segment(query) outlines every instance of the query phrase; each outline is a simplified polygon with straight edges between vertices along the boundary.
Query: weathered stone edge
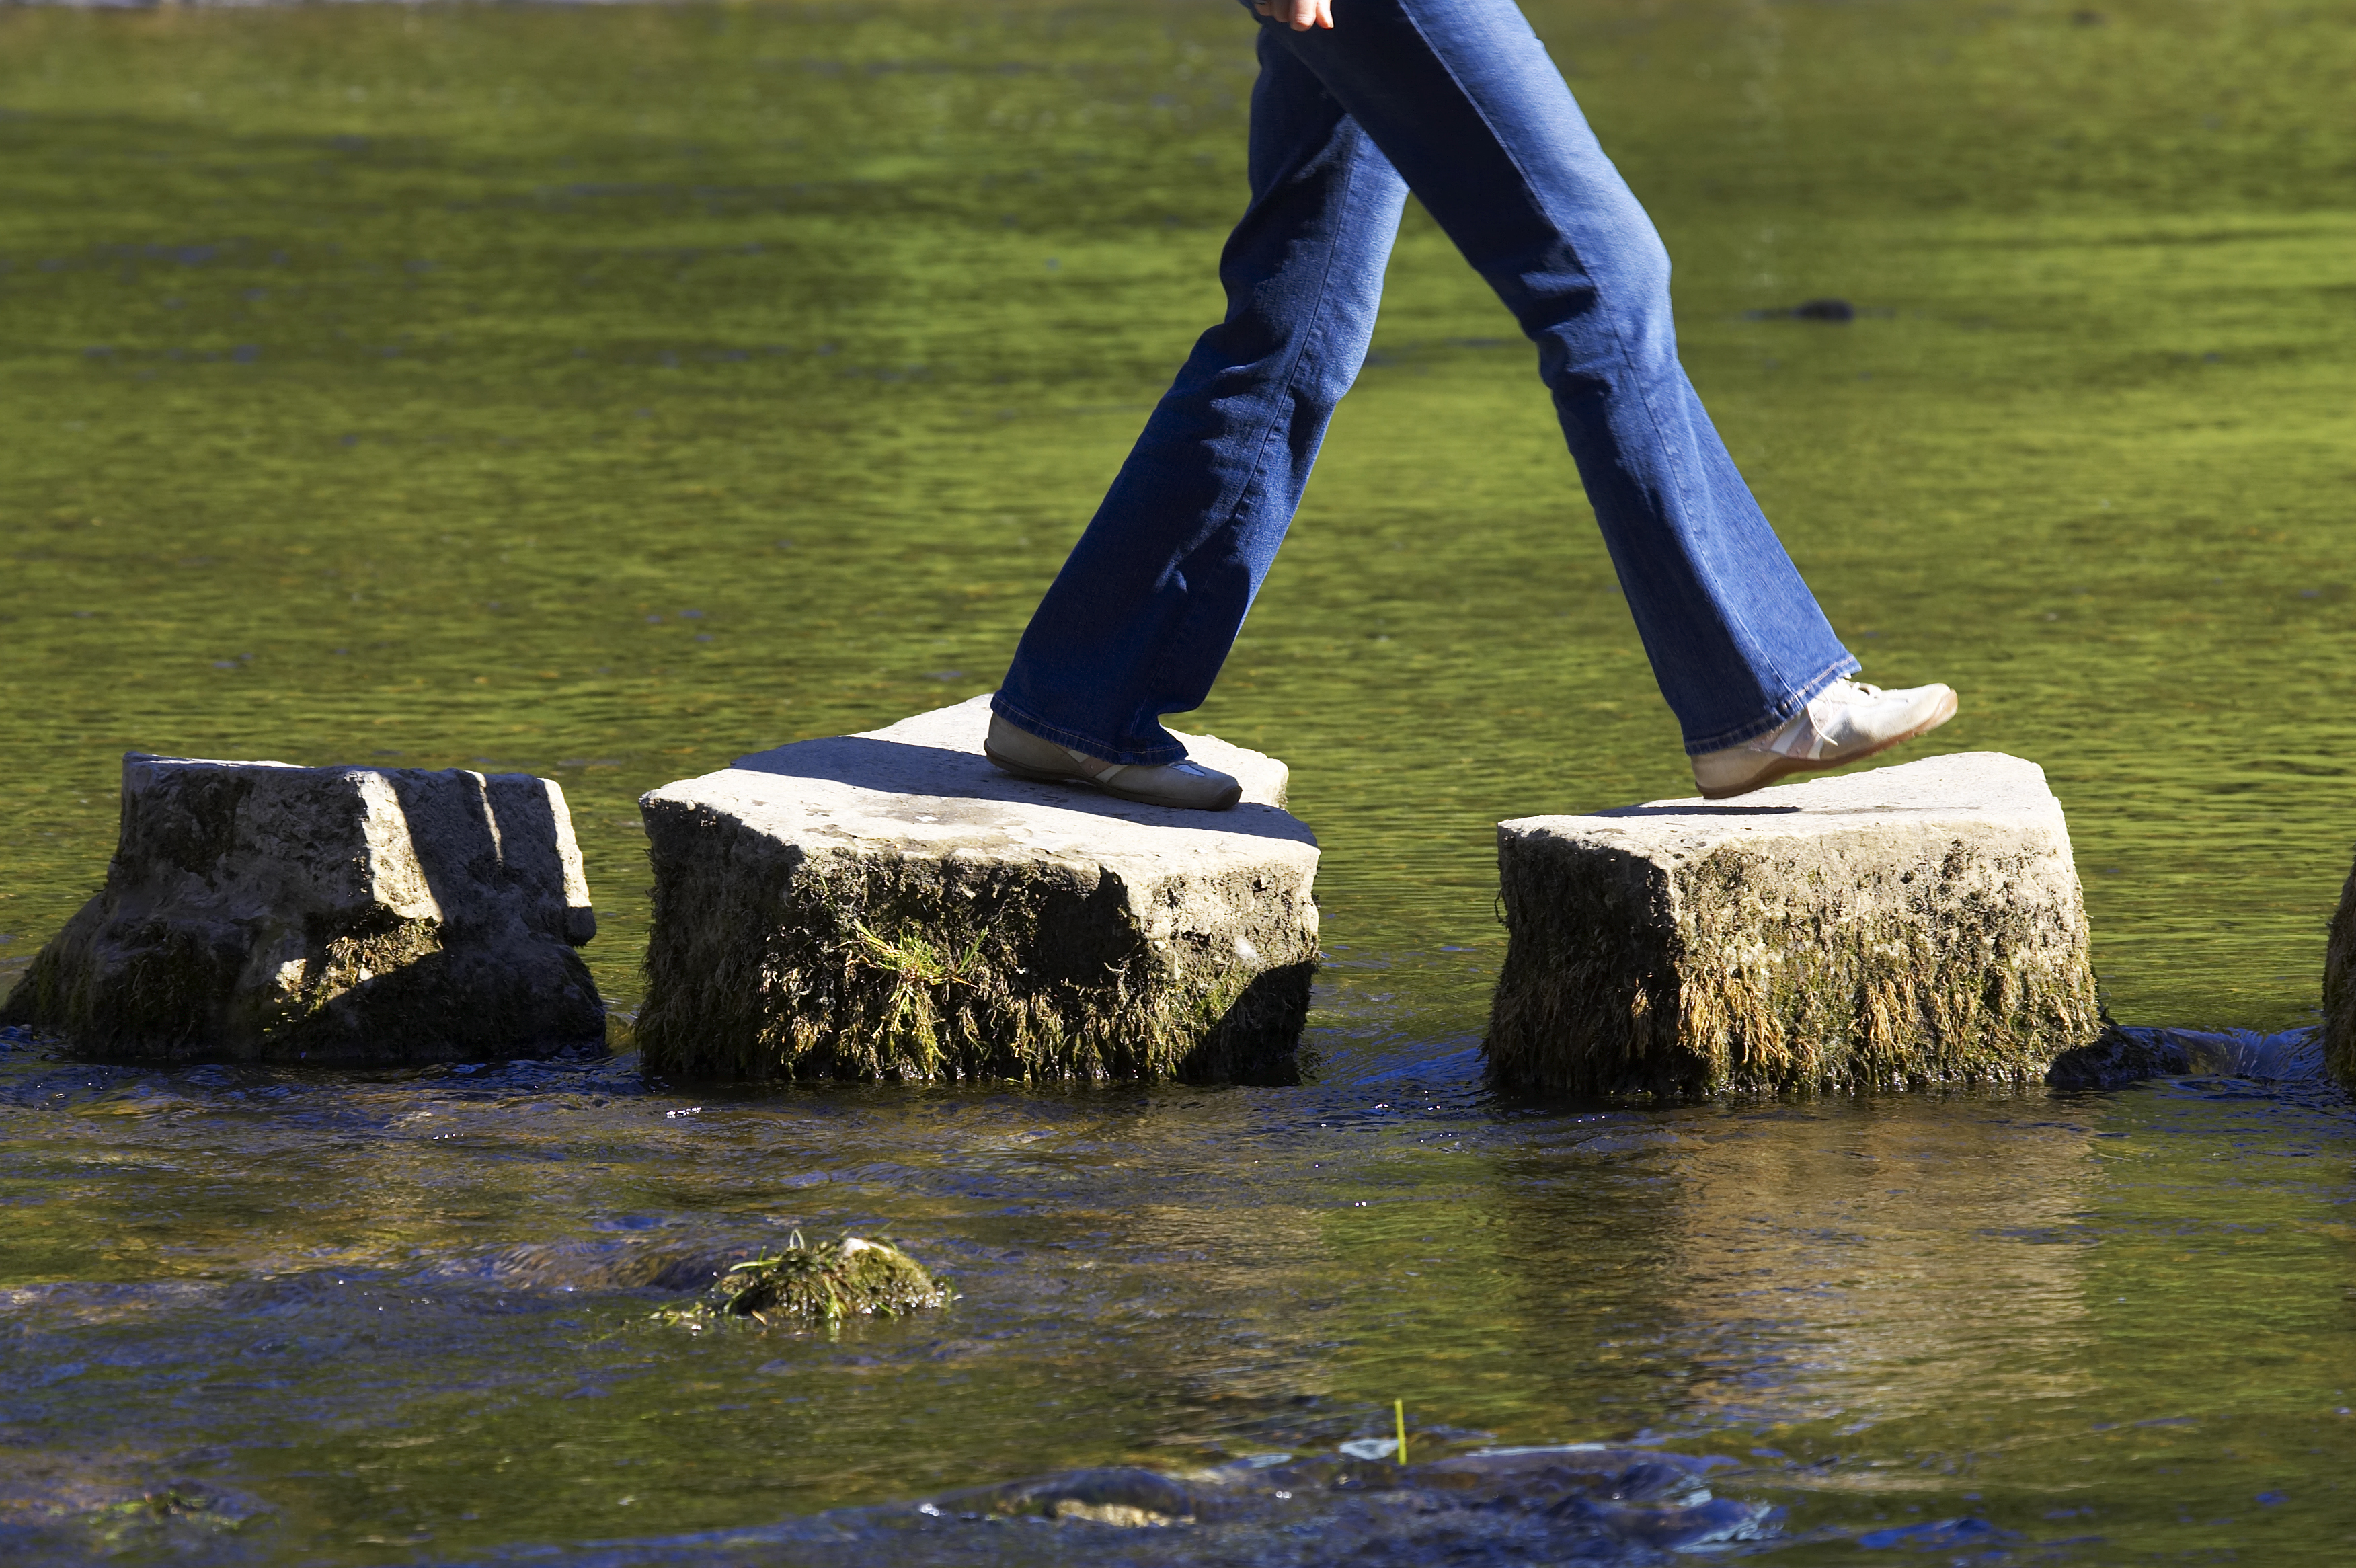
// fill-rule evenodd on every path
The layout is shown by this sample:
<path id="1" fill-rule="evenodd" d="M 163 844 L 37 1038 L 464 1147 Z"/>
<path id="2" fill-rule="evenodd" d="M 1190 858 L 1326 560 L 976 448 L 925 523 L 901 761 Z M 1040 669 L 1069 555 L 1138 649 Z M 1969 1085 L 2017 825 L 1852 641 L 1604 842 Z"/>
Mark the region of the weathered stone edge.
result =
<path id="1" fill-rule="evenodd" d="M 1749 1033 L 1790 1034 L 1777 1026 L 1794 1011 L 1740 980 L 1702 986 L 1685 943 L 1664 934 L 1690 926 L 1708 901 L 1696 896 L 1715 865 L 1727 890 L 1743 885 L 1730 865 L 1746 854 L 1741 843 L 1719 844 L 1671 873 L 1633 850 L 1576 839 L 1537 818 L 1499 824 L 1502 907 L 1514 935 L 1553 927 L 1548 941 L 1511 940 L 1494 995 L 1487 1050 L 1494 1078 L 1508 1086 L 1611 1097 L 1692 1099 L 1730 1092 L 1774 1092 L 1962 1080 L 2019 1081 L 2041 1076 L 2056 1052 L 2095 1037 L 2101 1024 L 2082 904 L 2072 875 L 2064 961 L 2031 998 L 1999 995 L 1997 1035 L 1974 1034 L 1987 965 L 1958 970 L 1934 950 L 1915 974 L 1891 974 L 1872 961 L 1917 947 L 1908 923 L 1847 922 L 1841 946 L 1863 994 L 1815 1011 L 1819 1020 L 1865 1019 L 1864 1048 L 1825 1057 L 1804 1034 L 1798 1052 L 1772 1038 L 1760 1058 L 1739 1062 L 1733 1045 Z M 1712 1046 L 1706 1058 L 1679 1042 L 1680 1015 L 1689 987 L 1697 999 L 1730 992 L 1738 1004 L 1705 1023 Z M 1605 875 L 1573 875 L 1569 868 L 1581 859 L 1600 864 Z M 1560 956 L 1580 954 L 1566 972 Z"/>
<path id="2" fill-rule="evenodd" d="M 1318 950 L 1269 920 L 1251 963 L 1237 955 L 1157 946 L 1132 919 L 1131 893 L 1110 868 L 1031 857 L 809 851 L 749 826 L 732 811 L 654 792 L 641 800 L 656 875 L 644 1001 L 634 1026 L 646 1071 L 742 1079 L 1108 1080 L 1183 1079 L 1290 1079 Z M 1038 953 L 1065 954 L 1064 973 L 1037 974 Z M 1309 877 L 1283 897 L 1311 897 Z"/>

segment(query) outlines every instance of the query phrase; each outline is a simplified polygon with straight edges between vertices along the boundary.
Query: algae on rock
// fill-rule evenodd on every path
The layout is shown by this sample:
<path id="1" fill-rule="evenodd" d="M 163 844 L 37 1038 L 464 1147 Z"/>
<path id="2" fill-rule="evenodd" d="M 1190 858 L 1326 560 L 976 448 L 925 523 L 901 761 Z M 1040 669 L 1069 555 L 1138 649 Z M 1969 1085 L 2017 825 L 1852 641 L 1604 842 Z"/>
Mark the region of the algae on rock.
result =
<path id="1" fill-rule="evenodd" d="M 2101 1031 L 2083 907 L 2061 811 L 2033 764 L 1993 754 L 1967 754 L 1764 790 L 1730 806 L 1676 800 L 1583 817 L 1533 818 L 1500 824 L 1501 877 L 1511 942 L 1494 1001 L 1489 1056 L 1503 1082 L 1599 1094 L 1672 1095 L 2029 1079 Z"/>
<path id="2" fill-rule="evenodd" d="M 594 936 L 594 918 L 560 787 L 531 776 L 164 758 L 133 755 L 124 761 L 121 833 L 103 888 L 42 949 L 0 1010 L 0 1020 L 60 1034 L 80 1054 L 115 1059 L 230 1059 L 369 1066 L 544 1054 L 603 1045 L 604 1005 L 575 948 Z"/>
<path id="3" fill-rule="evenodd" d="M 693 1324 L 738 1318 L 764 1323 L 816 1320 L 832 1323 L 851 1316 L 884 1316 L 946 1305 L 955 1295 L 947 1284 L 894 1245 L 850 1236 L 809 1247 L 796 1234 L 781 1252 L 739 1262 L 727 1269 L 698 1302 L 657 1314 L 662 1321 Z"/>
<path id="4" fill-rule="evenodd" d="M 1222 813 L 1173 811 L 1001 776 L 978 755 L 986 708 L 967 703 L 870 735 L 800 743 L 654 792 L 642 800 L 656 876 L 646 996 L 634 1026 L 648 1069 L 748 1078 L 1075 1079 L 1280 1077 L 1290 1074 L 1317 953 L 1313 837 L 1281 809 L 1282 764 L 1197 737 L 1194 751 L 1248 779 L 1247 803 Z"/>
<path id="5" fill-rule="evenodd" d="M 2329 930 L 2323 989 L 2323 1043 L 2329 1069 L 2342 1086 L 2356 1091 L 2356 867 L 2352 867 L 2343 888 Z"/>

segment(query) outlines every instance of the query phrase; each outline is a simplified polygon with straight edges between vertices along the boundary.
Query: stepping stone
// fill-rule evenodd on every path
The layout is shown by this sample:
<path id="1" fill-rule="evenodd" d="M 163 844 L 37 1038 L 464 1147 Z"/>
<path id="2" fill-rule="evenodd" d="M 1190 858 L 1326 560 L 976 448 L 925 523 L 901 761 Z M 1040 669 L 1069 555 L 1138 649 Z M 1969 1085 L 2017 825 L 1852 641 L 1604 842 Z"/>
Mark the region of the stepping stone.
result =
<path id="1" fill-rule="evenodd" d="M 1163 809 L 1001 774 L 980 754 L 990 714 L 985 696 L 867 733 L 786 746 L 642 798 L 656 881 L 645 999 L 635 1026 L 647 1071 L 734 1078 L 1118 1079 L 1290 1078 L 1318 952 L 1314 835 L 1281 808 L 1288 769 L 1275 759 L 1205 736 L 1182 736 L 1194 758 L 1239 778 L 1244 802 L 1222 813 Z"/>
<path id="2" fill-rule="evenodd" d="M 605 1006 L 576 948 L 594 936 L 595 919 L 561 787 L 532 776 L 172 758 L 130 754 L 124 763 L 120 837 L 103 887 L 40 952 L 0 1010 L 0 1021 L 61 1034 L 80 1054 L 113 1060 L 212 1059 L 379 1066 L 544 1055 L 604 1047 Z"/>
<path id="3" fill-rule="evenodd" d="M 1703 1095 L 1724 1091 L 1857 1088 L 2040 1077 L 2059 1053 L 2092 1043 L 2101 1031 L 2087 922 L 2062 809 L 2036 765 L 2001 754 L 1974 752 L 1768 789 L 1733 801 L 1667 800 L 1581 816 L 1529 817 L 1499 824 L 1500 865 L 1510 947 L 1494 999 L 1488 1053 L 1496 1078 L 1507 1084 L 1589 1094 Z"/>
<path id="4" fill-rule="evenodd" d="M 2356 1090 L 2356 869 L 2351 869 L 2329 927 L 2324 980 L 2322 1038 L 2326 1060 L 2332 1075 L 2344 1086 Z"/>

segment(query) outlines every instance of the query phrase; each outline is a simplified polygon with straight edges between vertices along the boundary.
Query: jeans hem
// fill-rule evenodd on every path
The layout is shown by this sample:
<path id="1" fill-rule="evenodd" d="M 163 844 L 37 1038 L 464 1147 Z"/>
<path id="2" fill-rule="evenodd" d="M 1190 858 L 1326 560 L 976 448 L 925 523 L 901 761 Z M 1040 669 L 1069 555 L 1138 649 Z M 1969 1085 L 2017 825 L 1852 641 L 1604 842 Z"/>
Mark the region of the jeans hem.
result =
<path id="1" fill-rule="evenodd" d="M 1126 749 L 1108 745 L 1095 737 L 1050 724 L 1016 706 L 1001 692 L 991 697 L 991 711 L 1012 725 L 1042 739 L 1103 762 L 1129 766 L 1162 766 L 1183 760 L 1188 754 L 1183 745 L 1175 742 L 1141 750 Z"/>
<path id="2" fill-rule="evenodd" d="M 1801 683 L 1764 716 L 1749 724 L 1708 736 L 1685 740 L 1685 751 L 1690 757 L 1735 746 L 1780 728 L 1810 702 L 1837 681 L 1858 671 L 1862 666 L 1855 656 L 1844 650 L 1840 658 Z"/>

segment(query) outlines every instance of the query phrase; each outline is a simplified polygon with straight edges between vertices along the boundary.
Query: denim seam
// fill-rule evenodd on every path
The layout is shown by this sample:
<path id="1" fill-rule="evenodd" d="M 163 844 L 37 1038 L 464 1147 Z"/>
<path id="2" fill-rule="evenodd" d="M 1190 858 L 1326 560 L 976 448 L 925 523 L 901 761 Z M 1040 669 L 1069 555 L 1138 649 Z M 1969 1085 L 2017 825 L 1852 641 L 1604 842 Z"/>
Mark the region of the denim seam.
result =
<path id="1" fill-rule="evenodd" d="M 1559 234 L 1584 274 L 1594 276 L 1566 229 L 1554 221 L 1547 201 L 1487 111 L 1407 5 L 1400 5 L 1399 14 L 1479 119 L 1525 188 L 1525 195 Z M 1688 756 L 1738 743 L 1776 728 L 1841 671 L 1814 678 L 1814 690 L 1800 691 L 1808 682 L 1794 686 L 1786 682 L 1787 692 L 1771 714 L 1729 740 L 1686 741 Z M 1597 306 L 1607 331 L 1612 338 L 1647 417 L 1654 424 L 1655 440 L 1664 453 L 1670 450 L 1661 415 L 1635 363 L 1625 337 L 1610 311 L 1601 308 L 1600 288 Z M 1765 650 L 1736 607 L 1724 606 L 1747 645 Z M 1770 653 L 1771 665 L 1781 681 L 1783 673 Z M 1844 660 L 1856 669 L 1854 658 L 1844 650 Z"/>
<path id="2" fill-rule="evenodd" d="M 1855 656 L 1845 651 L 1842 657 L 1807 679 L 1766 718 L 1684 745 L 1688 757 L 1733 746 L 1774 731 L 1837 681 L 1862 668 Z"/>
<path id="3" fill-rule="evenodd" d="M 1002 692 L 992 698 L 991 709 L 1031 734 L 1107 762 L 1146 766 L 1162 765 L 1183 760 L 1187 755 L 1183 744 L 1135 751 L 1106 747 L 1100 741 L 1041 720 L 1006 699 Z M 1299 371 L 1312 340 L 1318 338 L 1331 293 L 1331 275 L 1341 246 L 1329 242 L 1310 319 L 1313 326 L 1303 333 L 1279 382 L 1284 407 L 1299 405 Z M 1265 468 L 1267 454 L 1283 421 L 1271 410 L 1257 445 L 1252 462 L 1224 516 L 1225 525 L 1231 528 L 1243 511 L 1253 487 Z M 1352 187 L 1359 172 L 1366 134 L 1360 126 L 1343 176 L 1341 205 L 1346 206 Z M 1268 18 L 1260 18 L 1263 27 L 1274 25 Z M 1181 635 L 1194 635 L 1189 623 Z"/>
<path id="4" fill-rule="evenodd" d="M 1341 246 L 1329 240 L 1308 329 L 1304 331 L 1280 383 L 1286 406 L 1297 406 L 1300 401 L 1299 373 L 1302 360 L 1309 355 L 1311 342 L 1323 335 L 1326 306 L 1330 298 L 1332 271 Z M 1231 526 L 1240 515 L 1253 486 L 1264 469 L 1267 453 L 1282 421 L 1271 410 L 1259 439 L 1251 466 L 1225 520 Z M 1365 134 L 1360 126 L 1343 176 L 1336 209 L 1346 209 L 1360 166 Z"/>
<path id="5" fill-rule="evenodd" d="M 1187 754 L 1183 745 L 1151 748 L 1142 752 L 1107 750 L 1096 740 L 1040 719 L 1009 700 L 1001 691 L 991 697 L 991 711 L 1033 736 L 1103 762 L 1130 766 L 1159 766 L 1183 760 Z"/>
<path id="6" fill-rule="evenodd" d="M 1329 237 L 1313 306 L 1307 315 L 1308 323 L 1280 381 L 1281 407 L 1297 408 L 1301 401 L 1300 371 L 1312 342 L 1324 337 L 1332 274 L 1341 245 Z M 1284 421 L 1271 408 L 1255 449 L 1253 460 L 1223 518 L 1223 527 L 1232 529 L 1247 505 L 1248 499 L 1266 466 L 1266 456 Z M 1360 167 L 1367 135 L 1362 125 L 1358 126 L 1341 180 L 1337 209 L 1346 209 Z M 1263 17 L 1263 27 L 1275 25 Z"/>

